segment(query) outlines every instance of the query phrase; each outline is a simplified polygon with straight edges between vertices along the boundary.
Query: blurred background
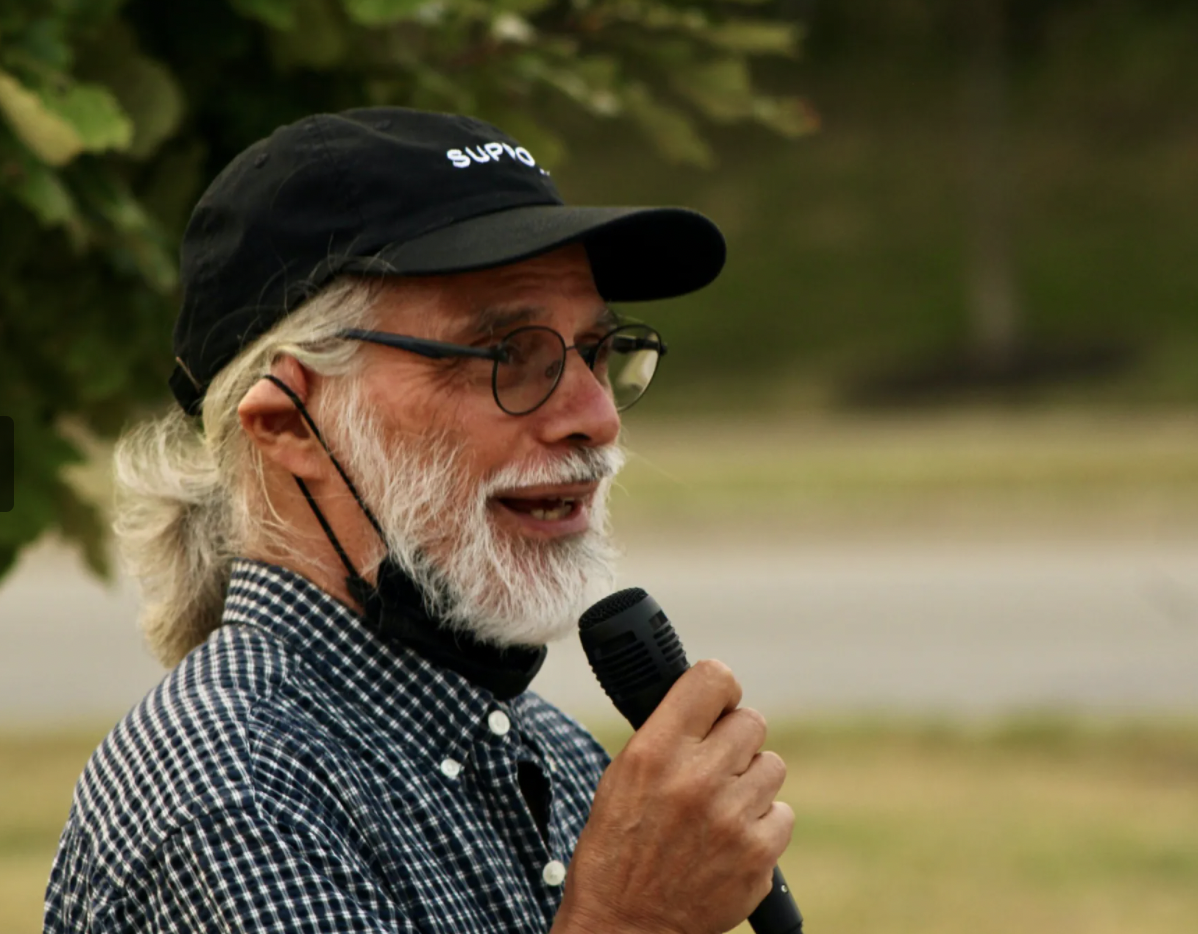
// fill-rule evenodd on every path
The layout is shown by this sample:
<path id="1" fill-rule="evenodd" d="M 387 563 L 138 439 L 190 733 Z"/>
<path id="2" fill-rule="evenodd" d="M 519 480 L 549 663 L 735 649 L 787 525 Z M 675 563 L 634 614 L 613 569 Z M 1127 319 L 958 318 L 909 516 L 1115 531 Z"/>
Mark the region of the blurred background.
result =
<path id="1" fill-rule="evenodd" d="M 613 501 L 624 585 L 645 586 L 673 618 L 691 657 L 719 657 L 733 666 L 791 768 L 784 794 L 798 818 L 784 866 L 813 930 L 1188 932 L 1198 927 L 1198 124 L 1198 7 L 1182 0 L 662 0 L 175 0 L 8 0 L 0 11 L 0 412 L 16 423 L 15 506 L 0 521 L 0 934 L 37 929 L 42 891 L 76 777 L 99 738 L 163 675 L 139 642 L 136 588 L 113 566 L 107 543 L 108 452 L 120 428 L 165 406 L 179 234 L 201 189 L 240 148 L 304 113 L 386 102 L 478 114 L 509 130 L 551 169 L 566 199 L 578 203 L 680 203 L 708 212 L 729 236 L 730 264 L 716 285 L 687 299 L 619 310 L 659 326 L 671 348 L 650 396 L 626 418 L 630 463 Z M 574 644 L 558 645 L 534 686 L 618 747 L 625 736 Z"/>

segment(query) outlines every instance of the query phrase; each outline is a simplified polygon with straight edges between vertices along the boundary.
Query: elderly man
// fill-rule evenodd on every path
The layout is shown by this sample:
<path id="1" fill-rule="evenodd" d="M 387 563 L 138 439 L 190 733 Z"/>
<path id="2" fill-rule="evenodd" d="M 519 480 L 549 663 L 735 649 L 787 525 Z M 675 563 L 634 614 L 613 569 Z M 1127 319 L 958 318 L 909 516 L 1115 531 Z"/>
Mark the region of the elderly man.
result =
<path id="1" fill-rule="evenodd" d="M 789 840 L 793 814 L 775 799 L 786 771 L 778 756 L 763 752 L 764 719 L 739 705 L 740 688 L 726 667 L 707 661 L 687 672 L 614 762 L 581 726 L 527 689 L 551 641 L 570 632 L 586 600 L 612 583 L 604 498 L 621 463 L 618 414 L 643 394 L 666 347 L 653 328 L 620 320 L 606 302 L 664 298 L 703 287 L 719 273 L 725 250 L 717 228 L 684 209 L 568 208 L 530 152 L 493 126 L 461 117 L 381 107 L 305 118 L 247 149 L 212 184 L 192 215 L 182 250 L 183 305 L 175 331 L 177 411 L 132 432 L 118 448 L 119 540 L 144 592 L 147 639 L 172 672 L 100 745 L 80 781 L 50 880 L 45 925 L 49 932 L 303 931 L 716 934 L 741 923 L 770 888 L 771 868 Z"/>

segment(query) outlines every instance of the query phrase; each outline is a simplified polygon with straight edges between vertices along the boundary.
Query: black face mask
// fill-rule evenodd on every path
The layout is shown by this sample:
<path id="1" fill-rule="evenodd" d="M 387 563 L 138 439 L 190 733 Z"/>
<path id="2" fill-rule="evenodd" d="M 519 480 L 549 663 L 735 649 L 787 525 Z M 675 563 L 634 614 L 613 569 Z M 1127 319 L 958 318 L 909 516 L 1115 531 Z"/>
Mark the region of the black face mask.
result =
<path id="1" fill-rule="evenodd" d="M 432 662 L 454 671 L 475 684 L 488 690 L 499 700 L 508 700 L 524 692 L 540 669 L 547 654 L 545 646 L 518 646 L 501 648 L 480 641 L 470 633 L 455 630 L 429 614 L 424 596 L 413 580 L 394 560 L 389 551 L 378 569 L 375 583 L 371 584 L 358 573 L 302 479 L 293 477 L 347 571 L 346 584 L 348 591 L 362 607 L 367 626 L 388 645 L 408 647 Z M 299 397 L 284 382 L 269 374 L 267 378 L 289 397 L 327 454 L 361 509 L 385 545 L 386 539 L 380 524 L 365 504 L 345 471 L 332 453 Z"/>

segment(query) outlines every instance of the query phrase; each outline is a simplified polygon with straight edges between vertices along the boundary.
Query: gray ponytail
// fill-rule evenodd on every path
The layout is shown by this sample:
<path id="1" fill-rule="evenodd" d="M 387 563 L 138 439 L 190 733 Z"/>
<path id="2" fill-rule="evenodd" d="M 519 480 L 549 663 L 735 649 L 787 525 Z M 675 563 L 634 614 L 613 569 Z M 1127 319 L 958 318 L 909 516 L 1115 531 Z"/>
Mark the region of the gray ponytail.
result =
<path id="1" fill-rule="evenodd" d="M 201 427 L 175 406 L 162 417 L 135 427 L 122 437 L 115 451 L 116 515 L 114 529 L 124 565 L 140 586 L 142 602 L 141 626 L 151 652 L 164 664 L 172 667 L 219 626 L 232 559 L 243 552 L 253 515 L 255 537 L 271 532 L 257 507 L 263 488 L 262 462 L 241 429 L 236 408 L 244 396 L 269 370 L 276 357 L 289 354 L 314 372 L 332 376 L 350 372 L 360 343 L 333 339 L 341 328 L 370 326 L 381 279 L 343 278 L 332 283 L 252 344 L 220 372 L 205 397 Z"/>

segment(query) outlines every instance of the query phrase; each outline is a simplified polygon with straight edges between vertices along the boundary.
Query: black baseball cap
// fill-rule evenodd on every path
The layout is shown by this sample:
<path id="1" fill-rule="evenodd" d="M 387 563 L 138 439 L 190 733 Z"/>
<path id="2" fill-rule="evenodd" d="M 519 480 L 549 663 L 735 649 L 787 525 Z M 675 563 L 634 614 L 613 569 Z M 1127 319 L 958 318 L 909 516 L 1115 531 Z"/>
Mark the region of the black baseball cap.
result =
<path id="1" fill-rule="evenodd" d="M 550 177 L 526 148 L 492 125 L 474 118 L 381 106 L 312 116 L 280 128 L 239 155 L 219 174 L 201 198 L 186 227 L 181 252 L 182 306 L 173 335 L 177 366 L 169 381 L 175 397 L 189 414 L 198 414 L 210 381 L 235 356 L 338 274 L 401 276 L 465 272 L 519 262 L 575 241 L 585 244 L 599 294 L 611 302 L 651 300 L 682 295 L 707 285 L 719 274 L 725 259 L 725 241 L 714 223 L 695 211 L 671 207 L 578 207 L 565 205 Z"/>

